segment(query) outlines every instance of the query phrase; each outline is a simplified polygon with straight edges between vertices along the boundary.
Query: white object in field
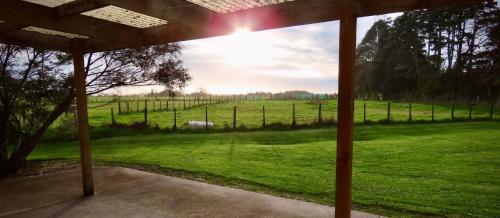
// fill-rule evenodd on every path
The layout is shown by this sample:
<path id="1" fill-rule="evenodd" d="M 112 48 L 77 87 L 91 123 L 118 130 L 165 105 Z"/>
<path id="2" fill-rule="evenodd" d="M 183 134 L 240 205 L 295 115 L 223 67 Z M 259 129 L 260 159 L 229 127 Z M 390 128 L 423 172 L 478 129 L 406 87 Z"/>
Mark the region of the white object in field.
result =
<path id="1" fill-rule="evenodd" d="M 206 123 L 205 121 L 188 121 L 188 126 L 191 128 L 205 128 L 207 123 L 208 126 L 208 128 L 213 128 L 215 123 L 211 122 Z"/>

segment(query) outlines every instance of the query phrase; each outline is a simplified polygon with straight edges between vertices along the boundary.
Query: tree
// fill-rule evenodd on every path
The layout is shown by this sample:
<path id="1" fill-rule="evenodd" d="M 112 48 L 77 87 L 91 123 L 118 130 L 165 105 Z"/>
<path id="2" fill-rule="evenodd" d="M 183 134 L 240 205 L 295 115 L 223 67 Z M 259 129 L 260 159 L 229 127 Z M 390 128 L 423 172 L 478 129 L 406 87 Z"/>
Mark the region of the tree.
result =
<path id="1" fill-rule="evenodd" d="M 1 113 L 0 122 L 0 177 L 15 173 L 19 169 L 36 146 L 46 131 L 62 113 L 68 110 L 75 97 L 71 56 L 67 54 L 53 51 L 44 51 L 16 46 L 0 44 L 0 109 Z M 182 64 L 181 56 L 181 47 L 177 44 L 165 45 L 96 53 L 85 54 L 85 71 L 88 95 L 97 94 L 109 89 L 122 86 L 140 86 L 156 84 L 161 84 L 169 88 L 183 88 L 191 78 Z"/>

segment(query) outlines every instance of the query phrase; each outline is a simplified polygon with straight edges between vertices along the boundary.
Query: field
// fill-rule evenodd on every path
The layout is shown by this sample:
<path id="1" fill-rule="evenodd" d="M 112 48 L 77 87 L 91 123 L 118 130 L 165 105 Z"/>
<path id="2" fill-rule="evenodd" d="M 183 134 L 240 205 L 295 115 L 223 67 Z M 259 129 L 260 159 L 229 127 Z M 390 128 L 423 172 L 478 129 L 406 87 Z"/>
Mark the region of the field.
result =
<path id="1" fill-rule="evenodd" d="M 263 123 L 263 106 L 265 106 L 266 125 L 277 124 L 288 126 L 292 123 L 293 111 L 293 105 L 295 105 L 296 121 L 298 125 L 317 122 L 319 115 L 319 103 L 321 103 L 321 112 L 322 120 L 336 119 L 337 105 L 337 100 L 314 102 L 307 100 L 263 100 L 252 101 L 232 101 L 218 104 L 214 102 L 210 104 L 206 101 L 209 122 L 214 122 L 216 129 L 233 128 L 233 111 L 235 106 L 237 111 L 236 120 L 236 126 L 242 128 L 261 128 Z M 151 98 L 147 101 L 148 107 L 148 122 L 161 128 L 172 128 L 174 121 L 173 106 L 177 110 L 177 128 L 186 128 L 187 121 L 205 121 L 205 105 L 193 106 L 198 103 L 194 99 L 184 102 L 181 98 L 174 102 L 169 100 L 167 109 L 167 99 L 155 101 Z M 134 122 L 140 122 L 144 120 L 144 100 L 137 101 L 133 100 L 129 102 L 129 112 L 126 112 L 125 100 L 120 103 L 122 113 L 119 115 L 118 103 L 95 102 L 91 101 L 89 113 L 91 125 L 95 127 L 111 123 L 111 108 L 113 108 L 116 122 L 124 124 L 130 124 Z M 364 119 L 364 104 L 366 104 L 366 122 L 378 122 L 387 120 L 387 102 L 377 101 L 356 101 L 355 108 L 355 122 L 362 123 Z M 409 121 L 409 103 L 391 102 L 390 117 L 391 121 L 404 122 Z M 415 103 L 412 106 L 412 122 L 432 121 L 432 105 Z M 451 104 L 436 104 L 434 110 L 434 121 L 446 121 L 451 119 Z M 490 119 L 490 106 L 485 105 L 473 105 L 471 119 Z M 469 118 L 469 106 L 462 104 L 456 104 L 453 117 L 457 120 L 464 120 Z M 500 117 L 500 110 L 494 110 L 493 117 L 496 119 Z M 160 101 L 162 106 L 160 111 Z"/>
<path id="2" fill-rule="evenodd" d="M 461 217 L 500 217 L 500 123 L 493 121 L 463 122 L 445 123 L 357 125 L 355 131 L 353 174 L 353 201 L 355 209 L 388 216 L 438 216 Z M 161 173 L 294 198 L 333 205 L 335 190 L 335 127 L 286 131 L 263 130 L 235 132 L 186 132 L 174 133 L 164 130 L 144 130 L 116 129 L 106 136 L 93 134 L 93 159 L 101 163 L 136 167 Z M 29 158 L 33 160 L 78 159 L 78 146 L 76 141 L 63 141 L 56 139 L 46 139 Z M 276 100 L 265 104 L 269 109 L 269 118 L 274 121 L 290 121 L 290 115 L 281 111 L 290 108 L 291 102 L 281 103 Z M 215 122 L 230 122 L 232 113 L 232 103 L 210 106 Z M 303 102 L 296 102 L 299 121 L 304 122 L 314 119 L 316 106 Z M 109 108 L 90 110 L 92 125 L 96 126 L 109 121 Z M 194 108 L 182 112 L 181 120 L 196 119 L 203 120 L 204 108 Z M 149 116 L 159 124 L 166 127 L 170 126 L 169 112 L 154 112 Z M 260 126 L 260 116 L 242 112 L 241 118 L 250 126 Z M 118 122 L 128 122 L 142 119 L 141 114 L 117 115 Z M 384 119 L 383 104 L 377 112 L 376 102 L 369 102 L 373 108 L 372 119 Z M 251 102 L 234 102 L 239 107 L 257 111 L 260 104 Z M 415 119 L 425 119 L 428 105 L 414 105 L 423 110 L 416 110 Z M 332 116 L 336 105 L 330 101 L 325 108 L 325 116 Z M 435 108 L 443 119 L 449 115 L 445 105 Z M 404 112 L 396 112 L 394 117 L 404 121 Z M 486 112 L 478 112 L 473 115 L 488 117 Z M 356 120 L 360 123 L 358 103 Z M 460 116 L 467 114 L 461 109 Z"/>

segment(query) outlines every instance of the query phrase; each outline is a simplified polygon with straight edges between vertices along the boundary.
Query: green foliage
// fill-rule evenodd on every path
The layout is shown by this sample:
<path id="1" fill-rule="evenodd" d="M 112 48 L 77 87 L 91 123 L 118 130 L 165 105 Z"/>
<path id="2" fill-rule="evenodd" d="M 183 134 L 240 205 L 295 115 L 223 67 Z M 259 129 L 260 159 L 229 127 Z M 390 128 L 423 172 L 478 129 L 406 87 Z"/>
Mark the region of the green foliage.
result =
<path id="1" fill-rule="evenodd" d="M 407 12 L 393 20 L 381 20 L 375 23 L 366 34 L 357 49 L 357 91 L 360 98 L 382 99 L 389 100 L 444 99 L 465 99 L 472 103 L 480 100 L 493 102 L 497 100 L 500 88 L 498 37 L 499 9 L 493 1 L 486 1 L 482 4 L 471 7 L 452 7 L 436 10 L 426 10 Z"/>

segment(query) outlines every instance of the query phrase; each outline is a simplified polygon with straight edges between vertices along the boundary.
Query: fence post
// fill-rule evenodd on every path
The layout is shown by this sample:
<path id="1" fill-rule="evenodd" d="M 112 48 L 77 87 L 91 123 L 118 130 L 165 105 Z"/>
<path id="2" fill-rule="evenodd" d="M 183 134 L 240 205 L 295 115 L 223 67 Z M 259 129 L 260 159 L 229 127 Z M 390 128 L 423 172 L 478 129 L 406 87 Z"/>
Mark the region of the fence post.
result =
<path id="1" fill-rule="evenodd" d="M 186 100 L 184 96 L 183 103 L 183 108 L 185 111 L 186 107 Z"/>
<path id="2" fill-rule="evenodd" d="M 166 110 L 169 111 L 169 101 L 167 98 L 166 105 Z"/>
<path id="3" fill-rule="evenodd" d="M 148 111 L 147 104 L 147 100 L 143 101 L 145 102 L 144 111 L 144 122 L 147 127 L 148 124 Z"/>
<path id="4" fill-rule="evenodd" d="M 318 123 L 321 123 L 322 121 L 322 105 L 320 102 L 319 106 L 318 119 Z"/>
<path id="5" fill-rule="evenodd" d="M 367 121 L 366 120 L 366 102 L 364 102 L 363 107 L 363 122 L 365 125 Z"/>
<path id="6" fill-rule="evenodd" d="M 468 120 L 472 120 L 472 105 L 473 104 L 469 103 L 469 111 Z"/>
<path id="7" fill-rule="evenodd" d="M 433 101 L 432 106 L 432 114 L 431 112 L 432 116 L 431 114 L 432 118 L 431 118 L 433 122 L 435 119 L 435 105 Z"/>
<path id="8" fill-rule="evenodd" d="M 155 111 L 156 107 L 156 98 L 153 102 L 153 110 L 151 111 Z"/>
<path id="9" fill-rule="evenodd" d="M 176 126 L 177 120 L 176 113 L 176 109 L 174 106 L 173 110 L 174 116 L 174 121 L 173 130 L 177 130 L 177 124 Z"/>
<path id="10" fill-rule="evenodd" d="M 295 128 L 297 124 L 296 123 L 295 108 L 295 104 L 292 104 L 292 128 Z"/>
<path id="11" fill-rule="evenodd" d="M 111 123 L 113 127 L 115 123 L 114 110 L 113 112 L 113 107 L 111 107 Z"/>
<path id="12" fill-rule="evenodd" d="M 409 121 L 412 121 L 412 105 L 413 104 L 409 103 Z"/>
<path id="13" fill-rule="evenodd" d="M 162 111 L 162 100 L 160 98 L 160 100 L 159 103 L 160 101 L 159 110 Z"/>
<path id="14" fill-rule="evenodd" d="M 205 127 L 207 131 L 208 129 L 208 108 L 206 105 L 205 110 L 205 124 L 206 126 Z"/>
<path id="15" fill-rule="evenodd" d="M 493 116 L 495 103 L 492 103 L 490 107 L 490 120 L 493 120 Z"/>
<path id="16" fill-rule="evenodd" d="M 233 129 L 236 129 L 236 106 L 234 106 L 233 109 Z"/>
<path id="17" fill-rule="evenodd" d="M 130 102 L 129 98 L 126 102 L 126 110 L 128 114 L 129 112 L 129 100 Z"/>
<path id="18" fill-rule="evenodd" d="M 118 100 L 118 114 L 119 114 L 123 113 L 121 111 L 121 100 Z"/>
<path id="19" fill-rule="evenodd" d="M 392 102 L 388 101 L 387 110 L 387 120 L 388 122 L 391 121 L 390 115 L 391 111 L 391 103 Z"/>
<path id="20" fill-rule="evenodd" d="M 136 105 L 136 112 L 139 112 L 139 101 L 137 98 Z"/>
<path id="21" fill-rule="evenodd" d="M 266 119 L 265 110 L 265 106 L 262 106 L 262 112 L 263 118 L 263 122 L 262 126 L 265 127 L 266 125 Z"/>
<path id="22" fill-rule="evenodd" d="M 452 103 L 451 114 L 451 119 L 453 120 L 455 116 L 454 115 L 455 106 L 455 102 Z"/>

